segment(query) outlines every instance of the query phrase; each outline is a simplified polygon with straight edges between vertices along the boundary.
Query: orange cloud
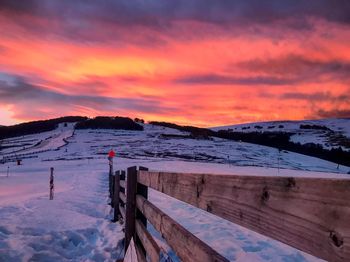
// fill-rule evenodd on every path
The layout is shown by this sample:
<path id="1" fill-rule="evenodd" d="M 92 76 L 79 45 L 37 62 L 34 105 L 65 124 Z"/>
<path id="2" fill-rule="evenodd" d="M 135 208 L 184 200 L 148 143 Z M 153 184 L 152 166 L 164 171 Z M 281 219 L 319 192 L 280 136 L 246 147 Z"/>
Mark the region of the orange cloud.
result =
<path id="1" fill-rule="evenodd" d="M 345 112 L 350 109 L 349 97 L 345 95 L 349 92 L 350 46 L 350 33 L 348 26 L 320 18 L 310 18 L 306 20 L 313 28 L 300 30 L 286 26 L 286 22 L 279 24 L 273 21 L 273 26 L 254 24 L 240 27 L 234 24 L 220 24 L 192 19 L 174 20 L 166 29 L 153 25 L 148 27 L 140 25 L 130 27 L 108 21 L 96 21 L 87 36 L 85 31 L 71 40 L 58 20 L 48 21 L 50 27 L 42 33 L 46 20 L 33 15 L 20 15 L 20 22 L 33 23 L 34 29 L 12 21 L 9 16 L 2 14 L 0 21 L 6 33 L 0 36 L 0 102 L 2 123 L 7 124 L 19 121 L 58 116 L 64 114 L 74 115 L 81 114 L 92 116 L 101 114 L 108 115 L 126 115 L 148 119 L 206 126 L 265 120 L 300 119 L 325 116 L 329 112 Z M 31 113 L 25 108 L 33 108 Z M 107 39 L 108 33 L 114 35 Z"/>

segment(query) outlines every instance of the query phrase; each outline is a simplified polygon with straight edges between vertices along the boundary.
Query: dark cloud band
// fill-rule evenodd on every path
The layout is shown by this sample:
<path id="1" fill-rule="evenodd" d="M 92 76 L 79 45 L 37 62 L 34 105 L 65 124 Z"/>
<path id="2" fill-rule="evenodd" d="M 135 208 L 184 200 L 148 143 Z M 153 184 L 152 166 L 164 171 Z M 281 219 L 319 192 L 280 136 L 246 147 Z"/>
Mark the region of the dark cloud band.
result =
<path id="1" fill-rule="evenodd" d="M 290 85 L 299 82 L 299 79 L 288 78 L 280 77 L 266 76 L 244 77 L 239 77 L 222 75 L 212 74 L 208 74 L 204 75 L 191 75 L 180 77 L 174 80 L 174 83 L 178 84 L 199 85 L 237 85 L 252 86 L 269 85 L 273 86 L 284 85 Z"/>
<path id="2" fill-rule="evenodd" d="M 188 0 L 166 1 L 148 0 L 150 1 L 106 0 L 97 1 L 93 0 L 62 0 L 58 1 L 52 0 L 0 0 L 0 9 L 13 12 L 34 13 L 42 15 L 65 17 L 74 17 L 88 19 L 102 19 L 117 23 L 129 24 L 155 25 L 173 20 L 186 20 L 190 19 L 215 23 L 230 23 L 242 20 L 253 20 L 259 22 L 269 22 L 291 17 L 295 17 L 310 16 L 323 18 L 332 21 L 344 23 L 350 23 L 350 3 L 346 0 L 310 0 L 306 1 L 300 0 L 270 0 L 266 1 L 254 0 L 242 0 L 238 1 L 226 0 Z"/>
<path id="3" fill-rule="evenodd" d="M 152 99 L 138 98 L 127 98 L 109 97 L 94 95 L 95 96 L 85 95 L 69 95 L 60 93 L 47 89 L 43 86 L 39 86 L 28 83 L 25 79 L 18 76 L 4 75 L 4 73 L 0 79 L 0 103 L 17 105 L 16 109 L 24 112 L 29 105 L 33 110 L 37 107 L 44 108 L 59 108 L 72 109 L 75 107 L 80 107 L 89 108 L 98 111 L 102 111 L 117 112 L 121 110 L 126 111 L 162 114 L 166 114 L 175 111 L 175 109 L 170 107 L 162 106 L 161 101 Z"/>
<path id="4" fill-rule="evenodd" d="M 92 42 L 96 41 L 103 42 L 113 40 L 119 40 L 117 28 L 127 28 L 134 27 L 152 30 L 156 32 L 169 33 L 169 29 L 175 21 L 194 21 L 213 24 L 226 28 L 243 28 L 248 31 L 251 25 L 261 26 L 266 25 L 272 26 L 281 25 L 299 30 L 312 28 L 307 18 L 315 18 L 350 25 L 350 2 L 346 0 L 305 0 L 270 0 L 266 1 L 256 0 L 242 0 L 238 1 L 226 0 L 188 0 L 166 1 L 151 0 L 147 1 L 111 0 L 103 0 L 99 1 L 91 0 L 62 0 L 58 1 L 52 0 L 0 0 L 0 15 L 7 16 L 18 25 L 37 34 L 56 35 L 83 42 L 87 41 Z M 26 21 L 30 16 L 43 21 L 36 24 L 32 21 Z M 163 40 L 159 38 L 149 36 L 155 42 Z M 140 44 L 145 44 L 139 39 Z"/>

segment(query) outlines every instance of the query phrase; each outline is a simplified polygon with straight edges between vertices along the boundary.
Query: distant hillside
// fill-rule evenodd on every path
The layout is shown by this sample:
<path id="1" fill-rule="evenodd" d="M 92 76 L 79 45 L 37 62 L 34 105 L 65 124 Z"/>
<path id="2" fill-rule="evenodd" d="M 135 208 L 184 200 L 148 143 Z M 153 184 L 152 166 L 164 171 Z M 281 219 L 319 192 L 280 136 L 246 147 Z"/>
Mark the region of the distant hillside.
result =
<path id="1" fill-rule="evenodd" d="M 183 126 L 167 122 L 163 122 L 151 121 L 149 124 L 171 128 L 186 132 L 189 132 L 192 137 L 195 138 L 207 138 L 210 136 L 215 136 L 215 132 L 209 129 L 205 128 L 201 128 L 193 126 Z"/>
<path id="2" fill-rule="evenodd" d="M 114 129 L 133 130 L 139 130 L 139 131 L 143 130 L 143 126 L 134 122 L 132 119 L 125 117 L 97 117 L 93 119 L 88 119 L 84 121 L 77 123 L 76 128 L 77 129 Z"/>
<path id="3" fill-rule="evenodd" d="M 181 131 L 186 131 L 192 134 L 198 133 L 207 135 L 209 136 L 250 143 L 272 147 L 276 148 L 280 150 L 285 150 L 302 154 L 312 156 L 340 164 L 350 166 L 350 152 L 344 150 L 342 146 L 338 145 L 327 148 L 322 144 L 315 142 L 314 138 L 315 132 L 318 133 L 325 134 L 325 132 L 341 137 L 342 144 L 348 142 L 347 138 L 325 126 L 319 124 L 301 123 L 288 122 L 260 123 L 254 123 L 235 126 L 218 127 L 211 129 L 199 128 L 191 126 L 180 126 L 175 124 L 163 122 L 149 122 L 152 124 L 177 129 Z M 312 135 L 302 143 L 297 141 L 293 141 L 293 137 L 298 133 Z M 297 131 L 294 129 L 286 128 L 287 124 L 292 124 L 298 127 Z"/>
<path id="4" fill-rule="evenodd" d="M 344 150 L 350 151 L 350 119 L 323 119 L 319 120 L 288 121 L 261 122 L 241 124 L 228 126 L 224 126 L 212 128 L 215 131 L 223 130 L 231 132 L 242 132 L 246 133 L 257 132 L 286 132 L 291 133 L 290 141 L 296 143 L 305 144 L 312 143 L 321 145 L 324 148 L 329 150 L 341 147 Z"/>
<path id="5" fill-rule="evenodd" d="M 78 122 L 83 121 L 87 119 L 87 117 L 75 116 L 66 116 L 68 117 L 55 118 L 55 119 L 35 121 L 9 126 L 0 126 L 0 139 L 8 138 L 12 137 L 21 136 L 39 133 L 53 130 L 57 128 L 58 124 L 63 123 L 67 123 Z"/>
<path id="6" fill-rule="evenodd" d="M 238 141 L 267 146 L 279 149 L 298 153 L 315 157 L 348 166 L 350 166 L 350 119 L 332 119 L 328 120 L 302 121 L 267 122 L 263 123 L 254 123 L 231 126 L 212 128 L 214 129 L 201 128 L 193 126 L 183 126 L 166 122 L 150 122 L 149 124 L 180 130 L 189 134 L 162 134 L 162 137 L 168 139 L 174 136 L 179 139 L 212 139 L 216 137 L 231 140 Z M 48 120 L 31 122 L 7 127 L 0 127 L 0 139 L 37 133 L 54 130 L 60 123 L 69 122 L 77 122 L 75 129 L 105 129 L 144 130 L 143 124 L 139 124 L 127 117 L 98 117 L 91 119 L 84 117 L 72 116 L 74 117 L 65 117 Z"/>

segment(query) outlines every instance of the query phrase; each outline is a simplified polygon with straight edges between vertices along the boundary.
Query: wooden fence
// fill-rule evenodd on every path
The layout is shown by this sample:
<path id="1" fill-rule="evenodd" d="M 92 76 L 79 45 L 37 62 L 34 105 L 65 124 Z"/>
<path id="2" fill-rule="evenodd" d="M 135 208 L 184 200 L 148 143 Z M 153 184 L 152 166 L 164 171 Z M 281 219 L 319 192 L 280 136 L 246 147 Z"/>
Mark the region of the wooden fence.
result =
<path id="1" fill-rule="evenodd" d="M 130 241 L 135 240 L 135 248 L 139 261 L 146 261 L 146 256 L 151 261 L 159 261 L 161 250 L 152 236 L 147 229 L 147 220 L 159 232 L 182 261 L 229 261 L 195 236 L 148 200 L 148 187 L 156 190 L 244 227 L 285 243 L 300 250 L 329 261 L 350 261 L 350 179 L 338 179 L 291 177 L 251 176 L 152 172 L 143 167 L 138 168 L 134 166 L 129 168 L 125 171 L 117 171 L 114 175 L 110 174 L 110 191 L 115 221 L 122 219 L 125 223 L 125 250 L 129 245 Z"/>

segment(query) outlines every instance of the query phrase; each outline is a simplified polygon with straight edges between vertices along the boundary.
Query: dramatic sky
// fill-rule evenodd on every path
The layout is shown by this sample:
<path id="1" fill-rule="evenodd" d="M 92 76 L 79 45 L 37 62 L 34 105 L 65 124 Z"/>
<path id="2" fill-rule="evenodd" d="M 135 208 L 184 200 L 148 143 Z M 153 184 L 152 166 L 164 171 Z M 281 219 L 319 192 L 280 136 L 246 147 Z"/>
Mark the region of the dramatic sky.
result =
<path id="1" fill-rule="evenodd" d="M 118 115 L 204 126 L 211 126 L 254 121 L 308 119 L 338 117 L 350 117 L 350 1 L 345 0 L 139 0 L 0 0 L 0 124 L 7 125 L 24 121 L 70 115 Z"/>

